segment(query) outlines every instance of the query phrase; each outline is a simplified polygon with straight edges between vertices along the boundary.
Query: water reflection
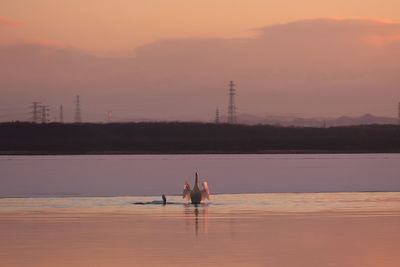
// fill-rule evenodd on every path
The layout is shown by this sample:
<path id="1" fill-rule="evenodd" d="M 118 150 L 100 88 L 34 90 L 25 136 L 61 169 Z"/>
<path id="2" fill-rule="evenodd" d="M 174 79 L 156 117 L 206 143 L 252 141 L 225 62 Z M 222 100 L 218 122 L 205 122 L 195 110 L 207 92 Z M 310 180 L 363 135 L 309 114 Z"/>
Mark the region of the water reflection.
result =
<path id="1" fill-rule="evenodd" d="M 138 205 L 130 204 L 138 201 L 151 202 L 155 197 L 31 199 L 0 199 L 0 265 L 10 267 L 84 267 L 173 266 L 177 267 L 198 266 L 285 266 L 308 267 L 312 266 L 369 267 L 398 267 L 400 260 L 399 193 L 336 193 L 332 194 L 279 194 L 247 195 L 216 195 L 210 204 L 197 205 L 183 204 L 179 196 L 169 198 L 173 204 L 162 206 L 158 204 Z M 318 212 L 323 202 L 324 212 Z M 304 206 L 299 214 L 301 199 Z M 326 211 L 327 206 L 333 210 Z"/>
<path id="2" fill-rule="evenodd" d="M 208 211 L 208 203 L 203 203 L 201 204 L 185 204 L 184 207 L 184 214 L 185 218 L 186 228 L 188 231 L 192 231 L 189 229 L 192 228 L 192 224 L 194 224 L 195 233 L 196 237 L 199 235 L 199 227 L 201 232 L 207 235 L 208 231 L 208 222 L 209 218 Z"/>

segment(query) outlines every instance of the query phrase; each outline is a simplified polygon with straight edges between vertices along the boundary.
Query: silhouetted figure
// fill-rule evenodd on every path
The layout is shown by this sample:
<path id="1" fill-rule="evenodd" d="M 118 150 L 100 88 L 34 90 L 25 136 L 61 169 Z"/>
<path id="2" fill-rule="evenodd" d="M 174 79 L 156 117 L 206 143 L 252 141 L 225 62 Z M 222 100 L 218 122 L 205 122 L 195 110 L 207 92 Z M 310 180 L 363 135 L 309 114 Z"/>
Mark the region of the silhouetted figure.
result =
<path id="1" fill-rule="evenodd" d="M 199 187 L 198 186 L 198 175 L 196 171 L 195 176 L 195 183 L 193 189 L 191 189 L 189 183 L 185 182 L 183 193 L 183 198 L 188 200 L 190 199 L 193 205 L 194 204 L 200 204 L 202 200 L 207 199 L 209 199 L 209 189 L 207 181 L 202 182 L 203 188 L 204 189 L 200 191 Z"/>
<path id="2" fill-rule="evenodd" d="M 165 195 L 166 194 L 162 194 L 162 198 L 161 202 L 160 200 L 154 200 L 150 202 L 135 202 L 132 204 L 139 205 L 152 205 L 156 204 L 160 205 L 158 204 L 166 205 L 167 203 L 167 199 Z"/>

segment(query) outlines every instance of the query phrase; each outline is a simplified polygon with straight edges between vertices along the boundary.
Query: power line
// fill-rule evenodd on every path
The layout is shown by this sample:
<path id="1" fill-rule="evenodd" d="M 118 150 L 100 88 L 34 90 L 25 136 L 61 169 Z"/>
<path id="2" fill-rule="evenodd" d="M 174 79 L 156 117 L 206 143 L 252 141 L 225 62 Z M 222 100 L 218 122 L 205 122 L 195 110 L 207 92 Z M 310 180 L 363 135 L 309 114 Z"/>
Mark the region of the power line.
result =
<path id="1" fill-rule="evenodd" d="M 23 112 L 19 113 L 14 113 L 0 114 L 0 118 L 4 118 L 17 117 L 22 117 L 26 119 L 27 115 L 29 115 L 32 113 L 30 112 Z"/>
<path id="2" fill-rule="evenodd" d="M 30 110 L 31 106 L 27 107 L 0 107 L 0 112 L 10 112 L 17 111 L 26 110 L 28 107 Z"/>

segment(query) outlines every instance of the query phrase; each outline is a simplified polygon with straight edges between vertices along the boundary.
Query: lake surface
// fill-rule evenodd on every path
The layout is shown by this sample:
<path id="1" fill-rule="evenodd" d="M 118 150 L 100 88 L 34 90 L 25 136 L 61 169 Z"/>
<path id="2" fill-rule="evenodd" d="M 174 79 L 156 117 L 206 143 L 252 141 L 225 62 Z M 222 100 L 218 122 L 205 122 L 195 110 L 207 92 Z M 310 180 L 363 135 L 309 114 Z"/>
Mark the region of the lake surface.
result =
<path id="1" fill-rule="evenodd" d="M 400 154 L 340 154 L 328 155 L 308 154 L 306 155 L 115 155 L 93 156 L 0 156 L 0 197 L 61 196 L 104 196 L 180 194 L 185 180 L 193 183 L 194 172 L 198 171 L 201 179 L 208 179 L 212 193 L 254 193 L 277 192 L 325 192 L 378 191 L 400 191 Z"/>
<path id="2" fill-rule="evenodd" d="M 10 198 L 0 199 L 0 266 L 15 267 L 36 267 L 65 266 L 85 267 L 171 266 L 302 266 L 397 267 L 400 262 L 400 192 L 384 193 L 293 193 L 216 195 L 207 203 L 197 206 L 185 203 L 179 196 L 168 197 L 170 203 L 164 206 L 155 204 L 137 205 L 132 203 L 157 201 L 159 196 L 135 197 Z"/>
<path id="3" fill-rule="evenodd" d="M 308 267 L 313 266 L 364 267 L 398 267 L 400 263 L 400 192 L 320 192 L 321 191 L 399 190 L 399 155 L 238 155 L 152 156 L 0 156 L 0 231 L 0 266 L 15 267 L 63 267 L 194 266 L 235 266 Z M 186 179 L 191 181 L 194 170 L 209 181 L 212 193 L 211 200 L 196 207 L 183 200 L 179 194 Z M 168 205 L 152 204 L 152 201 L 160 201 L 160 193 L 167 193 Z M 319 192 L 321 193 L 245 193 L 275 191 Z"/>

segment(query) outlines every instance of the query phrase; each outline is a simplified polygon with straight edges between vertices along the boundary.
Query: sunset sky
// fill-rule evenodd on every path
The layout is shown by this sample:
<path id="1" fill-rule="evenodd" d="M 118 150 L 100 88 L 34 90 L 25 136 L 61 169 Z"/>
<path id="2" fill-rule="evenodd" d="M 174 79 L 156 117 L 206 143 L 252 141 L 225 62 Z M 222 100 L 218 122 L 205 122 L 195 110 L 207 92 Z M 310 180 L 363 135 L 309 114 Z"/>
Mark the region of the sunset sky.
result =
<path id="1" fill-rule="evenodd" d="M 394 0 L 369 1 L 349 0 L 324 1 L 318 0 L 291 1 L 287 0 L 273 1 L 249 0 L 245 1 L 221 0 L 206 1 L 160 0 L 137 1 L 119 0 L 108 1 L 90 0 L 19 0 L 17 1 L 0 1 L 0 121 L 7 119 L 23 119 L 23 107 L 29 107 L 31 101 L 40 101 L 51 106 L 53 112 L 51 118 L 56 117 L 57 106 L 64 104 L 68 121 L 72 118 L 74 95 L 81 94 L 84 119 L 90 121 L 104 120 L 108 111 L 112 111 L 116 120 L 153 119 L 211 120 L 217 106 L 226 113 L 226 87 L 229 80 L 236 80 L 239 92 L 238 99 L 239 113 L 248 113 L 261 116 L 275 114 L 293 114 L 297 116 L 328 116 L 372 114 L 396 116 L 396 104 L 400 99 L 400 1 Z"/>

